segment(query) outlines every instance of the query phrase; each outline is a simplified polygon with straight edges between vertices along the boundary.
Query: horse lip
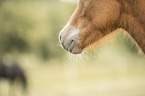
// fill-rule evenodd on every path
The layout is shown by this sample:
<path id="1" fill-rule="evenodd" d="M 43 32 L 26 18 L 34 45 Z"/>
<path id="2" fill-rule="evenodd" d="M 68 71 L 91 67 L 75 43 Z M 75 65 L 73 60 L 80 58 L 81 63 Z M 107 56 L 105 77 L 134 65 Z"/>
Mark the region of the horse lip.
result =
<path id="1" fill-rule="evenodd" d="M 82 47 L 78 45 L 77 47 L 76 45 L 73 47 L 71 47 L 67 50 L 71 53 L 74 54 L 78 54 L 82 53 L 83 49 Z"/>
<path id="2" fill-rule="evenodd" d="M 68 46 L 70 47 L 65 46 L 64 43 L 61 43 L 62 48 L 66 51 L 67 51 L 73 54 L 81 54 L 83 50 L 83 48 L 78 44 L 74 42 L 73 42 Z"/>
<path id="3" fill-rule="evenodd" d="M 71 51 L 70 53 L 75 54 L 80 54 L 84 51 L 83 50 L 82 48 L 80 51 L 75 52 Z"/>
<path id="4" fill-rule="evenodd" d="M 61 43 L 61 47 L 65 50 L 68 51 L 68 47 L 67 49 L 66 46 L 63 44 L 65 43 Z"/>

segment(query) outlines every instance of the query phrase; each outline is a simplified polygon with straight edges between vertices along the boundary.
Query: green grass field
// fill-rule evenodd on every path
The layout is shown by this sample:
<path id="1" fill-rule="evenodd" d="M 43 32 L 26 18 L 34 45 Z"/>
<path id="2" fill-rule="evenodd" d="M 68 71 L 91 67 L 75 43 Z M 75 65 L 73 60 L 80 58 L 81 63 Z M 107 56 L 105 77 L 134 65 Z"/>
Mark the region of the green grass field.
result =
<path id="1" fill-rule="evenodd" d="M 121 52 L 117 53 L 112 53 L 112 52 L 116 49 L 112 50 L 107 47 L 107 49 L 103 49 L 103 52 L 98 53 L 98 55 L 93 57 L 94 58 L 93 60 L 91 56 L 86 57 L 82 57 L 84 61 L 83 61 L 79 59 L 81 57 L 74 57 L 72 56 L 70 60 L 68 59 L 67 54 L 65 59 L 64 60 L 66 61 L 56 60 L 54 59 L 47 62 L 44 63 L 46 64 L 41 64 L 41 62 L 38 62 L 34 59 L 30 57 L 26 56 L 25 64 L 23 64 L 24 68 L 27 70 L 27 74 L 29 79 L 29 93 L 28 91 L 29 96 L 41 96 L 39 95 L 46 96 L 145 96 L 145 69 L 145 60 L 142 58 L 138 56 L 133 55 L 130 53 L 126 53 L 125 55 L 125 52 L 121 54 Z"/>

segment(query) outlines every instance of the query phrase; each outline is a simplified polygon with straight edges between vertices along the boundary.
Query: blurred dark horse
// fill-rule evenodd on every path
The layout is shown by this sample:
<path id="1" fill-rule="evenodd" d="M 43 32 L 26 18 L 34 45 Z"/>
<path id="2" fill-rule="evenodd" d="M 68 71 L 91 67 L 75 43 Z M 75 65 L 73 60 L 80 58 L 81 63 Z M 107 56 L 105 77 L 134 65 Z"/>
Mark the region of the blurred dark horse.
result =
<path id="1" fill-rule="evenodd" d="M 0 81 L 1 79 L 5 79 L 9 80 L 9 81 L 11 85 L 15 82 L 13 81 L 19 80 L 20 84 L 21 83 L 24 90 L 22 91 L 26 91 L 27 87 L 27 81 L 26 76 L 24 72 L 20 66 L 17 65 L 19 64 L 13 64 L 10 66 L 7 65 L 2 62 L 0 62 Z"/>

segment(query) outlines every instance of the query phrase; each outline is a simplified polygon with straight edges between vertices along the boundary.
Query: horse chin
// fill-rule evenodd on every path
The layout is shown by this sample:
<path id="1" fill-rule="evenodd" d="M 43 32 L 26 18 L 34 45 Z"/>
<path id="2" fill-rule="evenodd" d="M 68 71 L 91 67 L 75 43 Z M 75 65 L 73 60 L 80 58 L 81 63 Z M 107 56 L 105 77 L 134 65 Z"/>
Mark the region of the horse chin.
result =
<path id="1" fill-rule="evenodd" d="M 73 47 L 73 48 L 68 50 L 70 53 L 75 54 L 80 54 L 84 51 L 83 50 L 81 46 L 77 46 Z"/>

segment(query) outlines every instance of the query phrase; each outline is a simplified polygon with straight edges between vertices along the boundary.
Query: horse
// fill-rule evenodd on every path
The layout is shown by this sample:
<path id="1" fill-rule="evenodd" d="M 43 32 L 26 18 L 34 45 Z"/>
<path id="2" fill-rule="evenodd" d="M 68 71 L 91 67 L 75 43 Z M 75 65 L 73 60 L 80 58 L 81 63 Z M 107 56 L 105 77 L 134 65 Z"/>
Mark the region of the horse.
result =
<path id="1" fill-rule="evenodd" d="M 77 7 L 68 22 L 65 26 L 60 32 L 59 37 L 59 41 L 62 47 L 67 51 L 73 54 L 80 54 L 82 53 L 84 49 L 93 44 L 104 38 L 105 36 L 109 35 L 116 30 L 121 28 L 128 32 L 129 36 L 133 38 L 136 43 L 136 46 L 140 46 L 138 47 L 145 53 L 145 6 L 145 0 L 79 0 Z"/>
<path id="2" fill-rule="evenodd" d="M 6 80 L 7 79 L 10 83 L 10 85 L 14 85 L 12 84 L 17 80 L 19 80 L 23 87 L 23 91 L 26 92 L 27 86 L 27 79 L 25 74 L 22 68 L 20 66 L 19 67 L 17 63 L 14 63 L 10 66 L 7 65 L 2 62 L 0 64 L 0 81 L 2 79 Z"/>

